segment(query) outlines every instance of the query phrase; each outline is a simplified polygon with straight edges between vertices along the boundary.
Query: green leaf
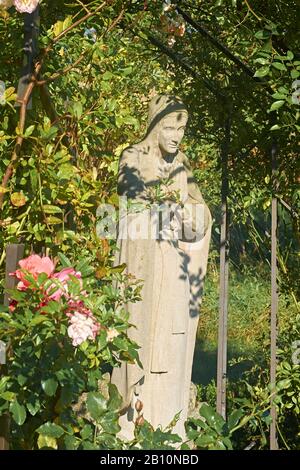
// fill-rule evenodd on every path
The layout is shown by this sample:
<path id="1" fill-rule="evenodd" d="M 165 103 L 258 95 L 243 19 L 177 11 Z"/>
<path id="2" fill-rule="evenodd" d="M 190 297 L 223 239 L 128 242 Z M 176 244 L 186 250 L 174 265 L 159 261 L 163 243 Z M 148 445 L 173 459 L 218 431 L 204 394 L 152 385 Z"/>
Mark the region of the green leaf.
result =
<path id="1" fill-rule="evenodd" d="M 208 434 L 203 434 L 205 435 L 201 435 L 195 442 L 198 447 L 205 448 L 209 447 L 210 445 L 215 443 L 216 441 L 216 436 L 215 436 Z"/>
<path id="2" fill-rule="evenodd" d="M 181 445 L 180 450 L 185 450 L 190 451 L 191 450 L 189 446 L 189 445 L 184 443 L 184 444 Z"/>
<path id="3" fill-rule="evenodd" d="M 55 423 L 47 422 L 39 427 L 36 431 L 37 433 L 42 435 L 47 436 L 54 438 L 60 438 L 65 432 L 63 428 Z"/>
<path id="4" fill-rule="evenodd" d="M 78 440 L 75 436 L 67 435 L 66 435 L 64 439 L 65 446 L 67 450 L 76 450 L 78 447 L 80 443 L 79 438 Z"/>
<path id="5" fill-rule="evenodd" d="M 263 30 L 261 30 L 255 33 L 255 37 L 258 39 L 265 40 L 263 39 L 268 39 L 271 35 L 272 33 L 269 31 Z"/>
<path id="6" fill-rule="evenodd" d="M 55 379 L 51 378 L 41 382 L 42 386 L 43 389 L 47 396 L 54 396 L 56 392 L 58 384 L 58 383 Z"/>
<path id="7" fill-rule="evenodd" d="M 102 80 L 111 80 L 113 78 L 113 74 L 111 72 L 107 71 L 102 75 Z"/>
<path id="8" fill-rule="evenodd" d="M 284 87 L 279 87 L 278 92 L 283 94 L 288 95 L 289 93 L 288 89 Z"/>
<path id="9" fill-rule="evenodd" d="M 47 220 L 47 224 L 49 225 L 53 225 L 62 224 L 62 220 L 57 217 L 51 215 L 49 216 L 48 216 L 46 220 Z"/>
<path id="10" fill-rule="evenodd" d="M 225 424 L 226 424 L 224 419 L 210 406 L 206 404 L 203 404 L 200 409 L 200 415 L 204 417 L 209 425 L 215 429 L 218 433 L 222 433 L 222 430 Z"/>
<path id="11" fill-rule="evenodd" d="M 273 94 L 272 97 L 274 99 L 279 100 L 283 100 L 281 99 L 285 100 L 286 98 L 286 94 L 281 93 L 277 92 Z"/>
<path id="12" fill-rule="evenodd" d="M 244 413 L 243 409 L 239 408 L 241 409 L 234 410 L 230 415 L 227 423 L 229 430 L 233 429 L 237 424 L 243 415 Z"/>
<path id="13" fill-rule="evenodd" d="M 88 424 L 84 426 L 80 433 L 81 436 L 83 440 L 87 440 L 93 433 L 93 429 L 91 425 Z"/>
<path id="14" fill-rule="evenodd" d="M 275 68 L 281 71 L 286 71 L 287 69 L 285 65 L 283 63 L 279 62 L 274 62 L 273 61 L 272 66 Z"/>
<path id="15" fill-rule="evenodd" d="M 73 19 L 71 15 L 68 15 L 63 22 L 63 30 L 67 29 L 70 25 L 71 26 Z"/>
<path id="16" fill-rule="evenodd" d="M 85 450 L 98 450 L 99 452 L 99 445 L 95 444 L 91 443 L 93 442 L 87 441 L 83 441 L 82 444 L 82 448 Z"/>
<path id="17" fill-rule="evenodd" d="M 283 100 L 277 100 L 279 101 L 275 101 L 272 105 L 270 109 L 270 111 L 273 111 L 278 109 L 283 106 L 283 104 L 286 102 Z"/>
<path id="18" fill-rule="evenodd" d="M 59 21 L 55 23 L 53 27 L 54 36 L 56 37 L 57 36 L 63 31 L 63 21 Z"/>
<path id="19" fill-rule="evenodd" d="M 269 66 L 264 66 L 260 68 L 255 72 L 254 77 L 263 77 L 269 74 L 270 70 Z"/>
<path id="20" fill-rule="evenodd" d="M 76 265 L 76 271 L 82 272 L 81 273 L 82 277 L 86 277 L 93 273 L 94 273 L 94 269 L 91 265 L 91 261 L 89 259 L 85 259 L 81 261 Z"/>
<path id="21" fill-rule="evenodd" d="M 201 429 L 206 430 L 208 428 L 208 424 L 202 419 L 199 419 L 191 418 L 189 421 Z M 197 432 L 199 433 L 199 429 Z"/>
<path id="22" fill-rule="evenodd" d="M 27 377 L 21 374 L 20 373 L 17 377 L 18 384 L 22 387 L 26 382 L 27 381 Z"/>
<path id="23" fill-rule="evenodd" d="M 296 79 L 300 76 L 300 72 L 298 70 L 294 69 L 293 70 L 292 69 L 290 73 L 291 77 L 291 78 Z"/>
<path id="24" fill-rule="evenodd" d="M 200 433 L 199 434 L 199 430 L 193 429 L 188 429 L 187 434 L 188 439 L 190 440 L 194 440 L 198 438 Z"/>
<path id="25" fill-rule="evenodd" d="M 34 399 L 32 399 L 30 403 L 29 401 L 26 405 L 29 412 L 32 416 L 35 416 L 40 409 L 41 407 L 40 402 L 38 398 Z"/>
<path id="26" fill-rule="evenodd" d="M 48 129 L 43 131 L 41 131 L 41 137 L 46 140 L 50 140 L 55 137 L 58 131 L 58 128 L 54 126 L 53 126 Z"/>
<path id="27" fill-rule="evenodd" d="M 78 118 L 79 120 L 82 115 L 83 109 L 81 102 L 78 101 L 73 104 L 73 110 L 74 114 L 77 118 L 77 120 Z"/>
<path id="28" fill-rule="evenodd" d="M 260 57 L 260 58 L 254 60 L 255 63 L 258 63 L 262 65 L 267 65 L 269 64 L 269 60 L 265 58 Z"/>
<path id="29" fill-rule="evenodd" d="M 118 423 L 118 417 L 117 413 L 113 412 L 106 412 L 101 418 L 99 422 L 99 423 L 101 427 L 104 431 L 105 432 L 112 434 L 117 434 L 120 430 L 121 429 L 119 424 Z"/>
<path id="30" fill-rule="evenodd" d="M 231 441 L 229 437 L 224 437 L 223 439 L 223 443 L 227 448 L 227 449 L 231 450 L 233 449 Z"/>
<path id="31" fill-rule="evenodd" d="M 281 127 L 277 124 L 275 125 L 274 125 L 269 129 L 272 131 L 279 130 L 280 128 Z"/>
<path id="32" fill-rule="evenodd" d="M 120 406 L 121 408 L 122 400 L 121 396 L 119 393 L 117 387 L 113 384 L 109 384 L 109 397 L 108 406 L 109 410 L 117 410 Z"/>
<path id="33" fill-rule="evenodd" d="M 15 394 L 14 392 L 6 391 L 2 393 L 0 393 L 0 398 L 6 401 L 13 401 L 15 398 Z"/>
<path id="34" fill-rule="evenodd" d="M 33 192 L 34 190 L 35 192 L 38 184 L 38 174 L 36 170 L 37 169 L 32 169 L 29 174 L 30 176 L 30 181 Z"/>
<path id="35" fill-rule="evenodd" d="M 35 326 L 49 320 L 45 315 L 37 315 L 37 316 L 33 318 L 30 322 L 30 326 Z"/>
<path id="36" fill-rule="evenodd" d="M 19 404 L 17 400 L 15 400 L 10 406 L 10 410 L 12 414 L 12 416 L 14 420 L 19 426 L 23 425 L 26 419 L 26 415 L 27 417 L 25 406 Z"/>
<path id="37" fill-rule="evenodd" d="M 57 175 L 59 179 L 66 179 L 68 180 L 72 178 L 76 172 L 76 170 L 74 166 L 69 163 L 65 163 L 65 164 L 60 165 L 59 170 Z"/>
<path id="38" fill-rule="evenodd" d="M 40 435 L 38 438 L 37 442 L 39 450 L 40 449 L 44 448 L 51 449 L 49 448 L 56 450 L 58 449 L 58 447 L 56 439 L 52 437 L 44 435 Z"/>
<path id="39" fill-rule="evenodd" d="M 24 135 L 26 136 L 24 137 L 29 137 L 33 132 L 35 128 L 35 125 L 33 125 L 29 126 L 26 130 Z"/>
<path id="40" fill-rule="evenodd" d="M 72 267 L 72 263 L 68 257 L 64 254 L 61 252 L 59 252 L 58 255 L 60 261 L 62 266 L 65 267 Z"/>
<path id="41" fill-rule="evenodd" d="M 93 419 L 97 420 L 106 412 L 107 408 L 107 402 L 103 395 L 101 393 L 97 392 L 91 392 L 88 394 L 87 403 L 87 407 L 88 411 Z"/>
<path id="42" fill-rule="evenodd" d="M 62 209 L 60 207 L 52 205 L 45 204 L 44 206 L 43 204 L 43 211 L 47 214 L 49 214 L 62 213 Z"/>
<path id="43" fill-rule="evenodd" d="M 126 76 L 131 74 L 133 71 L 133 70 L 132 66 L 131 66 L 124 68 L 122 71 L 122 75 Z"/>
<path id="44" fill-rule="evenodd" d="M 291 380 L 289 379 L 284 379 L 280 381 L 276 384 L 276 388 L 279 390 L 286 389 L 290 387 L 291 385 Z"/>

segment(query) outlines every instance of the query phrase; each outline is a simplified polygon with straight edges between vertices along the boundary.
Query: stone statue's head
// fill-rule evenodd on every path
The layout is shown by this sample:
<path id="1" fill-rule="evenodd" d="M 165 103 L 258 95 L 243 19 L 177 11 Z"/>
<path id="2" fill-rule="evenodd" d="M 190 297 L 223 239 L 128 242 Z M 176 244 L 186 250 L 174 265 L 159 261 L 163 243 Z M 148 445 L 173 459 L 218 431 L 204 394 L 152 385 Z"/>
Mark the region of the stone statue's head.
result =
<path id="1" fill-rule="evenodd" d="M 180 143 L 183 137 L 188 118 L 188 113 L 184 104 L 181 99 L 173 95 L 156 95 L 151 101 L 149 105 L 149 115 L 148 119 L 149 125 L 147 135 L 153 133 L 156 137 L 157 142 L 163 154 L 173 154 L 177 152 Z"/>

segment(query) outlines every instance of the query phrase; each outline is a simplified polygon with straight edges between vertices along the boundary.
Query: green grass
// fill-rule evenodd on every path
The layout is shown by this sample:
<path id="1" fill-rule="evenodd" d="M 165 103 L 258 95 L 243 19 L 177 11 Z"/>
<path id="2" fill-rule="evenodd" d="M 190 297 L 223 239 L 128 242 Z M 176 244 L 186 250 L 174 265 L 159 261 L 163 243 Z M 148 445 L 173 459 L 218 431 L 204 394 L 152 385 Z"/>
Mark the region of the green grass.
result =
<path id="1" fill-rule="evenodd" d="M 264 345 L 268 347 L 269 342 L 270 320 L 271 309 L 270 302 L 270 292 L 271 288 L 270 273 L 267 266 L 258 265 L 253 267 L 244 265 L 239 269 L 230 263 L 229 294 L 228 321 L 228 358 L 229 362 L 228 375 L 229 379 L 238 379 L 244 371 L 250 368 L 254 361 L 258 361 Z M 193 381 L 197 383 L 206 384 L 216 377 L 217 357 L 218 327 L 219 305 L 219 271 L 216 263 L 210 262 L 205 285 L 204 295 L 198 329 L 193 369 Z M 296 308 L 292 301 L 288 303 L 284 297 L 280 297 L 278 314 L 279 324 L 279 329 L 283 328 L 289 316 L 296 315 Z"/>

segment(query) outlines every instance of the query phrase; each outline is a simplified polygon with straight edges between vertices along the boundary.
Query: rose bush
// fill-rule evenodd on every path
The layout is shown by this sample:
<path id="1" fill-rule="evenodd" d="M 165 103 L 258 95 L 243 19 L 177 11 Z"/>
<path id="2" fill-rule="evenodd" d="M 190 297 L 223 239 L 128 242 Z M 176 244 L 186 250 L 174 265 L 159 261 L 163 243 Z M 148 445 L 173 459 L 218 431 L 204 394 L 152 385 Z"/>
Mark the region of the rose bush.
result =
<path id="1" fill-rule="evenodd" d="M 117 366 L 121 358 L 131 361 L 138 360 L 137 345 L 130 341 L 126 333 L 128 326 L 128 315 L 121 303 L 139 299 L 139 284 L 135 281 L 125 283 L 122 292 L 112 287 L 112 280 L 98 282 L 88 260 L 79 260 L 74 268 L 64 255 L 60 255 L 61 267 L 57 269 L 55 261 L 46 256 L 42 257 L 34 254 L 19 262 L 20 268 L 11 274 L 18 280 L 16 289 L 9 291 L 10 307 L 0 312 L 0 337 L 7 343 L 7 358 L 6 365 L 1 366 L 0 393 L 0 416 L 7 413 L 11 418 L 12 447 L 20 449 L 51 448 L 119 448 L 123 445 L 116 435 L 119 429 L 118 420 L 118 411 L 121 402 L 116 387 L 103 380 L 103 375 L 110 367 Z M 122 287 L 123 276 L 120 272 L 113 275 Z"/>
<path id="2" fill-rule="evenodd" d="M 51 284 L 47 289 L 43 284 L 39 287 L 42 298 L 39 307 L 46 306 L 51 300 L 58 301 L 63 297 L 67 298 L 66 316 L 69 317 L 70 326 L 68 328 L 68 334 L 72 341 L 73 346 L 78 346 L 86 340 L 95 338 L 100 329 L 100 325 L 92 314 L 91 310 L 85 307 L 82 300 L 73 299 L 68 290 L 68 282 L 73 278 L 78 279 L 82 288 L 81 273 L 76 271 L 72 268 L 65 268 L 54 274 L 54 263 L 49 257 L 36 255 L 32 255 L 27 258 L 18 262 L 21 268 L 10 274 L 20 280 L 16 288 L 23 291 L 32 288 L 30 278 L 27 278 L 28 274 L 32 276 L 36 282 L 38 278 L 39 274 L 45 274 L 47 280 L 52 279 L 58 281 L 59 286 L 57 283 Z M 17 300 L 12 300 L 10 307 L 10 311 L 15 311 L 17 304 Z M 81 294 L 87 296 L 86 291 L 82 291 Z"/>

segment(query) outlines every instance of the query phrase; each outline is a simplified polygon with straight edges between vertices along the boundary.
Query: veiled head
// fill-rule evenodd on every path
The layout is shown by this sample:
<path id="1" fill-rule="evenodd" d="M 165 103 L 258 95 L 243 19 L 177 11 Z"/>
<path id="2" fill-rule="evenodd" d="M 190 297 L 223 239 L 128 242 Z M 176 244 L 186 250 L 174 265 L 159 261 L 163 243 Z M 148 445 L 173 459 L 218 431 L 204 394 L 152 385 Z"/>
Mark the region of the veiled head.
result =
<path id="1" fill-rule="evenodd" d="M 149 107 L 149 112 L 148 123 L 149 121 L 148 135 L 155 129 L 157 138 L 157 142 L 163 155 L 176 153 L 183 136 L 188 117 L 187 109 L 181 99 L 173 95 L 156 95 L 151 101 Z"/>

